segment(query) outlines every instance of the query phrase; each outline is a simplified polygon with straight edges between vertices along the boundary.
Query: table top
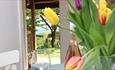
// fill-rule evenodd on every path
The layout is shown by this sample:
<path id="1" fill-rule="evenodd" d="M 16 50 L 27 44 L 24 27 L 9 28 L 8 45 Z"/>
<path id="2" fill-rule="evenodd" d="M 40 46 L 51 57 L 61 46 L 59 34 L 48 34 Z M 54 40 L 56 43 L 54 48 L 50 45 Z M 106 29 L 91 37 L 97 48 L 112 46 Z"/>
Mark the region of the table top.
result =
<path id="1" fill-rule="evenodd" d="M 64 64 L 51 64 L 51 65 L 46 63 L 44 64 L 34 64 L 31 66 L 31 70 L 64 70 Z"/>

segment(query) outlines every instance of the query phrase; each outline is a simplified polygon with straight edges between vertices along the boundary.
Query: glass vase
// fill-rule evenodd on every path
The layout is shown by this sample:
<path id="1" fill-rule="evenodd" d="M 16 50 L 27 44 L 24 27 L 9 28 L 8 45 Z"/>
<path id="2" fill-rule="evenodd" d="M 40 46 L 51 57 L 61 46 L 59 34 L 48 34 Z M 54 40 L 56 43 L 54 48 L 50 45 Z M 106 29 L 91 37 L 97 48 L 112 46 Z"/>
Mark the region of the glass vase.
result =
<path id="1" fill-rule="evenodd" d="M 100 56 L 96 62 L 91 66 L 90 70 L 115 70 L 115 57 L 109 56 Z"/>

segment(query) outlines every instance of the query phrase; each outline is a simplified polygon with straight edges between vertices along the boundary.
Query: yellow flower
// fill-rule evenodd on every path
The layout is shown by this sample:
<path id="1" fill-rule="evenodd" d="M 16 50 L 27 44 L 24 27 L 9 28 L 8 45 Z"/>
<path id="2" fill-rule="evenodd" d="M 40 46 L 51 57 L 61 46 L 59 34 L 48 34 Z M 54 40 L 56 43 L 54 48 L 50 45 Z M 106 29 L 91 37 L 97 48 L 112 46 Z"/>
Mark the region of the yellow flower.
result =
<path id="1" fill-rule="evenodd" d="M 45 16 L 52 25 L 57 25 L 59 22 L 59 18 L 57 14 L 50 8 L 48 7 L 49 8 L 45 8 L 43 12 Z"/>
<path id="2" fill-rule="evenodd" d="M 100 11 L 103 11 L 106 7 L 106 5 L 102 3 L 102 5 L 100 2 L 99 7 Z"/>
<path id="3" fill-rule="evenodd" d="M 99 15 L 100 23 L 101 21 L 102 25 L 105 25 L 106 24 L 108 20 L 110 15 L 111 15 L 112 12 L 111 9 L 107 8 L 107 4 L 105 0 L 100 0 L 99 3 L 99 9 L 98 7 L 99 11 Z"/>
<path id="4" fill-rule="evenodd" d="M 112 11 L 110 10 L 112 9 L 106 8 L 104 10 L 99 12 L 99 17 L 102 24 L 103 25 L 105 25 L 106 24 L 108 20 L 110 15 L 111 15 Z"/>
<path id="5" fill-rule="evenodd" d="M 101 11 L 105 9 L 107 6 L 107 4 L 105 0 L 99 0 L 99 8 Z"/>
<path id="6" fill-rule="evenodd" d="M 99 0 L 100 3 L 103 4 L 107 5 L 107 4 L 106 0 Z"/>

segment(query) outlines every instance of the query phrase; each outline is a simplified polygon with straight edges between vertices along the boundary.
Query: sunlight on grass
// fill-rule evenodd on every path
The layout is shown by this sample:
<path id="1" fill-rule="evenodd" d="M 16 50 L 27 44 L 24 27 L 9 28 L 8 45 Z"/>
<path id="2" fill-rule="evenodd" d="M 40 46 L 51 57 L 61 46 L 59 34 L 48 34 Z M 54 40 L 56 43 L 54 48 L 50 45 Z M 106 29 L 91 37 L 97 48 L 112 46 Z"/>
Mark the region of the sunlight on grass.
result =
<path id="1" fill-rule="evenodd" d="M 47 58 L 48 57 L 48 53 L 49 53 L 50 57 L 53 58 L 51 57 L 60 58 L 60 49 L 54 48 L 47 48 L 48 52 L 44 52 L 45 53 L 37 54 L 38 59 L 39 58 L 45 58 L 46 57 Z"/>

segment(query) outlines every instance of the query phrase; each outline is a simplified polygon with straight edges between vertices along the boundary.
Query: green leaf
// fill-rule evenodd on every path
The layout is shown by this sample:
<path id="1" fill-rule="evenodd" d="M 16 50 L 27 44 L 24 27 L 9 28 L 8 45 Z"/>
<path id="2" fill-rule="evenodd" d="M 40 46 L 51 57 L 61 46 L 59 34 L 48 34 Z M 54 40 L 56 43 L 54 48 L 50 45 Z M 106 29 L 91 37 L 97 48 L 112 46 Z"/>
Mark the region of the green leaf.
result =
<path id="1" fill-rule="evenodd" d="M 97 29 L 96 25 L 93 23 L 92 23 L 90 27 L 90 29 L 89 33 L 93 40 L 96 46 L 97 44 L 97 46 L 100 45 L 104 44 L 104 38 L 103 37 Z"/>
<path id="2" fill-rule="evenodd" d="M 114 57 L 115 57 L 115 54 L 110 55 Z"/>
<path id="3" fill-rule="evenodd" d="M 82 24 L 81 23 L 80 16 L 78 11 L 74 5 L 71 0 L 67 0 L 67 1 L 74 12 L 78 21 L 78 23 Z"/>
<path id="4" fill-rule="evenodd" d="M 89 32 L 90 25 L 92 22 L 90 11 L 88 0 L 84 0 L 83 3 L 83 4 L 82 8 L 80 12 L 82 20 L 84 25 L 85 31 Z"/>
<path id="5" fill-rule="evenodd" d="M 82 38 L 83 38 L 84 43 L 88 50 L 89 49 L 90 49 L 94 47 L 94 43 L 89 34 L 80 27 L 74 20 L 70 19 L 71 22 L 76 23 L 76 29 L 78 29 L 80 33 Z"/>
<path id="6" fill-rule="evenodd" d="M 106 36 L 105 36 L 104 28 L 100 22 L 98 17 L 98 10 L 96 6 L 92 0 L 88 0 L 89 1 L 89 5 L 90 5 L 91 13 L 92 14 L 92 18 L 94 22 L 95 30 L 97 30 L 97 32 L 100 34 L 101 37 L 100 38 L 102 39 L 106 46 Z M 103 39 L 102 38 L 103 38 Z"/>
<path id="7" fill-rule="evenodd" d="M 74 30 L 76 34 L 78 37 L 79 38 L 83 41 L 83 38 L 79 29 L 75 27 L 74 29 L 76 30 Z"/>
<path id="8" fill-rule="evenodd" d="M 84 29 L 83 25 L 79 23 L 78 24 L 78 20 L 74 13 L 73 14 L 70 10 L 69 15 L 69 20 L 72 21 L 75 26 L 78 26 L 82 28 L 83 29 Z M 83 41 L 83 38 L 78 28 L 75 27 L 74 30 L 78 37 Z"/>
<path id="9" fill-rule="evenodd" d="M 89 48 L 89 50 L 94 47 L 94 42 L 90 36 L 89 34 L 84 31 L 80 29 L 79 29 L 81 32 L 81 34 L 83 38 L 85 44 L 88 50 Z"/>
<path id="10" fill-rule="evenodd" d="M 92 0 L 88 0 L 89 2 L 90 9 L 92 17 L 95 23 L 100 23 L 99 19 L 98 18 L 98 10 L 96 6 Z"/>
<path id="11" fill-rule="evenodd" d="M 105 28 L 106 35 L 107 41 L 108 45 L 109 44 L 109 40 L 110 41 L 114 31 L 115 31 L 115 7 L 112 11 L 112 13 L 107 23 L 104 28 Z"/>
<path id="12" fill-rule="evenodd" d="M 82 29 L 84 29 L 83 25 L 80 23 L 78 22 L 80 21 L 75 14 L 76 13 L 72 13 L 70 10 L 69 13 L 69 19 L 71 19 L 75 22 L 73 24 L 77 25 L 75 24 L 79 25 Z"/>
<path id="13" fill-rule="evenodd" d="M 108 51 L 110 55 L 114 52 L 115 54 L 114 49 L 115 51 L 115 30 L 114 33 L 110 41 L 108 48 L 109 50 Z"/>
<path id="14" fill-rule="evenodd" d="M 108 48 L 104 46 L 100 48 L 100 55 L 103 56 L 107 56 L 107 49 L 105 48 Z"/>
<path id="15" fill-rule="evenodd" d="M 85 63 L 83 65 L 82 70 L 89 70 L 91 66 L 95 63 L 99 55 L 99 48 L 95 49 L 92 53 L 91 52 L 87 58 L 86 56 Z"/>
<path id="16" fill-rule="evenodd" d="M 108 21 L 106 25 L 105 24 L 106 29 L 109 29 L 110 30 L 115 28 L 112 26 L 115 26 L 114 22 L 115 20 L 114 21 L 115 15 L 115 7 L 112 11 L 112 12 L 111 16 L 110 16 Z"/>

